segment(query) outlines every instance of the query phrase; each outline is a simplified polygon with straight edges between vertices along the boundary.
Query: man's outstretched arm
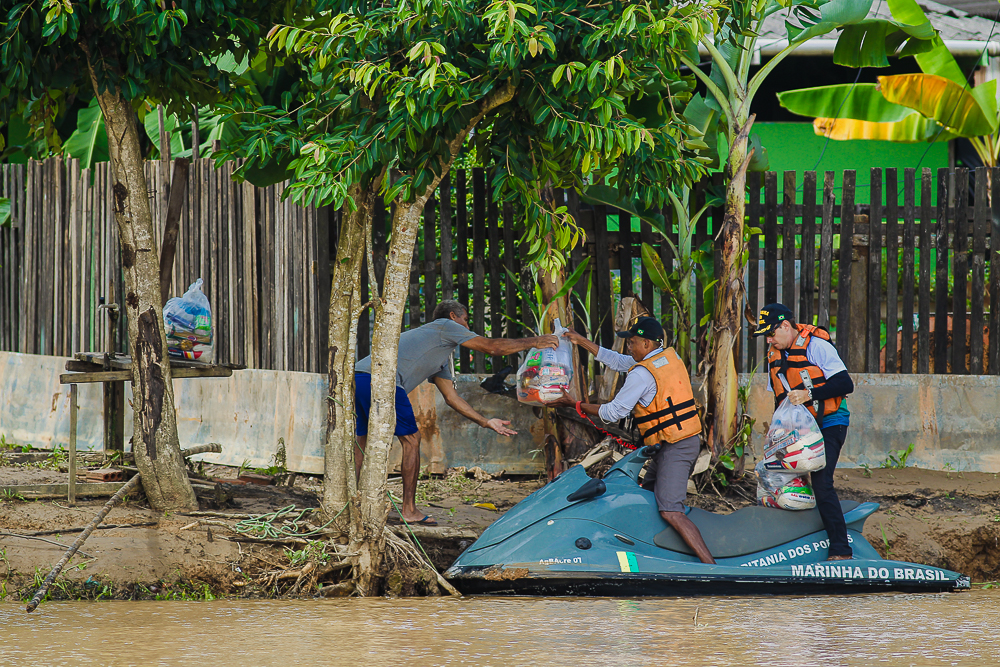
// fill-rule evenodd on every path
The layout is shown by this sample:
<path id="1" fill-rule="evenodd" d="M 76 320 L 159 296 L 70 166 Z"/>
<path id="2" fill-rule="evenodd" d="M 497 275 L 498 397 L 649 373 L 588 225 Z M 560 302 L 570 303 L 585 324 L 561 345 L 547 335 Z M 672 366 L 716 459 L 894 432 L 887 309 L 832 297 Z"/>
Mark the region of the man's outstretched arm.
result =
<path id="1" fill-rule="evenodd" d="M 541 349 L 558 347 L 559 341 L 558 337 L 554 335 L 543 335 L 545 336 L 530 337 L 517 339 L 503 338 L 487 338 L 480 336 L 475 337 L 461 343 L 462 346 L 472 350 L 485 353 L 494 356 L 505 356 L 533 348 Z"/>
<path id="2" fill-rule="evenodd" d="M 516 431 L 508 428 L 510 422 L 499 418 L 489 419 L 478 413 L 469 403 L 459 396 L 451 379 L 435 377 L 432 380 L 446 401 L 447 405 L 466 418 L 482 427 L 491 429 L 501 435 L 508 436 L 517 435 Z"/>

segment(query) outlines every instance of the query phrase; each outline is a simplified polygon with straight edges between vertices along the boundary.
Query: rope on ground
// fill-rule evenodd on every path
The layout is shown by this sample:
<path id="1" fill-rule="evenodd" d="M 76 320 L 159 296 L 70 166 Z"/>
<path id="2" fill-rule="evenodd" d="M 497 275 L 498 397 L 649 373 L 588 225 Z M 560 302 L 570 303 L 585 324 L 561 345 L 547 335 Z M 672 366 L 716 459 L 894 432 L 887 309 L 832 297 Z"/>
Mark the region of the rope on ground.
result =
<path id="1" fill-rule="evenodd" d="M 300 509 L 296 515 L 296 506 L 293 504 L 273 512 L 259 515 L 239 521 L 233 528 L 234 532 L 244 535 L 269 539 L 277 539 L 285 537 L 303 538 L 322 534 L 348 507 L 349 503 L 328 521 L 317 528 L 312 528 L 300 525 L 307 513 L 318 511 L 312 508 Z M 282 525 L 275 525 L 278 521 L 282 521 Z"/>
<path id="2" fill-rule="evenodd" d="M 141 484 L 141 475 L 136 474 L 114 494 L 71 546 L 49 574 L 26 608 L 27 613 L 34 611 L 45 595 L 52 583 L 72 557 L 79 549 L 93 531 L 103 520 L 114 506 L 119 502 L 129 493 L 136 489 Z M 197 446 L 180 452 L 183 459 L 201 453 L 221 453 L 221 445 L 217 443 L 211 443 L 206 445 Z"/>
<path id="3" fill-rule="evenodd" d="M 425 563 L 436 576 L 439 585 L 455 597 L 461 597 L 462 595 L 453 585 L 444 578 L 433 564 L 430 558 L 408 523 L 403 516 L 392 495 L 387 490 L 387 496 L 399 515 L 411 538 L 419 548 L 425 559 Z M 392 535 L 391 531 L 387 531 L 387 534 Z"/>

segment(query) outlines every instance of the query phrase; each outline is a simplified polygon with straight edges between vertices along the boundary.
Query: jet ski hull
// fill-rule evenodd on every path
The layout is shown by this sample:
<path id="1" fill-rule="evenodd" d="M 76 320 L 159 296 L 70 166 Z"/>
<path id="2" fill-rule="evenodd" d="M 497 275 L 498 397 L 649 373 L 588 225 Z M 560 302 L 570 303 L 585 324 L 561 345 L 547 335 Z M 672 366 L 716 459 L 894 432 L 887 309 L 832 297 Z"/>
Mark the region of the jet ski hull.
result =
<path id="1" fill-rule="evenodd" d="M 503 595 L 660 596 L 790 594 L 846 594 L 888 591 L 921 592 L 952 591 L 970 587 L 968 578 L 950 570 L 883 559 L 862 534 L 864 520 L 879 507 L 875 503 L 844 503 L 845 519 L 855 558 L 847 561 L 826 561 L 828 540 L 818 515 L 765 508 L 746 508 L 730 515 L 716 515 L 700 510 L 689 510 L 689 516 L 699 527 L 717 562 L 714 566 L 701 563 L 659 515 L 652 493 L 641 489 L 635 481 L 645 457 L 640 449 L 619 461 L 600 483 L 590 479 L 580 467 L 571 469 L 509 511 L 460 556 L 444 575 L 463 593 Z"/>

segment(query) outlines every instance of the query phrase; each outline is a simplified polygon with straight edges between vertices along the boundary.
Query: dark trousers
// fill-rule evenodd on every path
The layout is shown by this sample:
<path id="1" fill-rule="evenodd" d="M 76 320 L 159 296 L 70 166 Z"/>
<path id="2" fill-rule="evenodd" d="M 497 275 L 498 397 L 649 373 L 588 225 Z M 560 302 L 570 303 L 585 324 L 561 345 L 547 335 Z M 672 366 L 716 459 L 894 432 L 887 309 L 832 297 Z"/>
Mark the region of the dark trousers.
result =
<path id="1" fill-rule="evenodd" d="M 826 467 L 822 470 L 811 473 L 812 484 L 816 499 L 818 509 L 830 541 L 828 555 L 852 555 L 852 551 L 847 535 L 847 529 L 839 499 L 834 488 L 834 478 L 837 464 L 848 430 L 847 425 L 837 425 L 822 429 L 826 459 Z"/>

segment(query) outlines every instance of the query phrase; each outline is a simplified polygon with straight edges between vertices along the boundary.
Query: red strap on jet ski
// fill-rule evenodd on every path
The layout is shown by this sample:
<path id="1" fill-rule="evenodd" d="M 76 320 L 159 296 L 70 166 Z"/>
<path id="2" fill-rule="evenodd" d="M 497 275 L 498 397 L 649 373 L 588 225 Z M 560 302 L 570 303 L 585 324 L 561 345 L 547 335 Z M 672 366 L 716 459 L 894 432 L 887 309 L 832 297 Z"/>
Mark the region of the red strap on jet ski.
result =
<path id="1" fill-rule="evenodd" d="M 582 401 L 576 401 L 576 410 L 579 416 L 588 421 L 598 432 L 607 437 L 611 438 L 618 444 L 629 450 L 636 450 L 638 446 L 610 433 L 596 425 L 582 409 Z"/>

